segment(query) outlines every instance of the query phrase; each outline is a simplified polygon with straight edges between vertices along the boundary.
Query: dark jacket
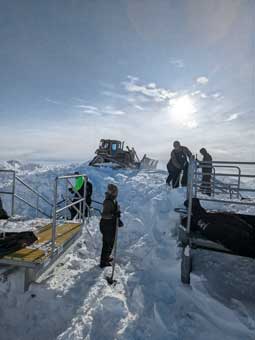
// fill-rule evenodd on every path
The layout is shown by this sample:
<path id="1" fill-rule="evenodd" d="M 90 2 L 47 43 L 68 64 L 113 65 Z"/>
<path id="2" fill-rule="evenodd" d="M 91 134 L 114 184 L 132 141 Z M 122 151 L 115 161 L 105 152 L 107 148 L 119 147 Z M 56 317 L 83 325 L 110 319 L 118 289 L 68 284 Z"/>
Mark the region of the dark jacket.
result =
<path id="1" fill-rule="evenodd" d="M 89 181 L 87 181 L 86 190 L 86 203 L 90 206 L 92 201 L 92 197 L 93 189 L 92 183 Z"/>
<path id="2" fill-rule="evenodd" d="M 109 193 L 105 193 L 105 199 L 103 203 L 103 209 L 100 222 L 100 226 L 112 226 L 116 227 L 116 218 L 119 217 L 120 217 L 120 211 L 118 203 Z"/>
<path id="3" fill-rule="evenodd" d="M 212 159 L 211 155 L 209 153 L 205 153 L 203 156 L 202 162 L 210 163 L 209 164 L 210 165 L 211 165 Z M 208 164 L 205 164 L 202 167 L 202 173 L 206 175 L 208 175 L 212 173 L 212 167 L 210 166 L 208 167 L 204 166 Z"/>
<path id="4" fill-rule="evenodd" d="M 171 157 L 167 165 L 167 168 L 170 173 L 172 169 L 176 169 L 183 170 L 188 163 L 188 160 L 191 158 L 192 154 L 190 150 L 186 147 L 185 146 L 181 146 L 178 150 L 174 149 L 173 149 L 171 153 Z"/>
<path id="5" fill-rule="evenodd" d="M 0 219 L 8 219 L 9 217 L 7 213 L 6 212 L 3 207 L 1 197 L 0 199 Z"/>

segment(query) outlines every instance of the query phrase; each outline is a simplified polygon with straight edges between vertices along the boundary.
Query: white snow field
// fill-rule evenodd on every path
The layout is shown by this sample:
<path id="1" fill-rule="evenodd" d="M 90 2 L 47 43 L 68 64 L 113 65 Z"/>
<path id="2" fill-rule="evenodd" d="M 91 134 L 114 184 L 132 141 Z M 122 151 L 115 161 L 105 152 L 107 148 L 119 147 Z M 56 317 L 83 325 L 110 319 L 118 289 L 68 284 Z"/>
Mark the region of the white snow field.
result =
<path id="1" fill-rule="evenodd" d="M 102 202 L 107 183 L 116 183 L 119 187 L 119 200 L 122 211 L 122 218 L 125 226 L 119 230 L 116 273 L 117 286 L 109 286 L 104 277 L 111 272 L 109 268 L 103 270 L 98 266 L 101 247 L 101 237 L 98 226 L 99 216 L 92 217 L 88 225 L 92 239 L 84 227 L 83 235 L 62 259 L 51 273 L 40 282 L 32 284 L 26 293 L 17 293 L 13 279 L 0 281 L 0 340 L 83 340 L 99 340 L 103 339 L 136 340 L 145 339 L 166 340 L 242 340 L 255 339 L 255 264 L 253 260 L 222 254 L 196 250 L 190 287 L 180 283 L 180 250 L 177 246 L 176 237 L 179 216 L 173 209 L 182 205 L 185 197 L 184 189 L 169 190 L 165 184 L 166 171 L 123 171 L 108 169 L 91 168 L 84 165 L 74 167 L 56 168 L 49 170 L 20 174 L 30 184 L 37 183 L 40 190 L 52 197 L 52 180 L 56 174 L 70 173 L 75 170 L 88 174 L 94 185 L 94 199 Z M 18 222 L 21 229 L 31 229 L 41 223 L 40 219 L 35 221 L 9 222 L 9 226 L 13 228 Z M 25 215 L 29 211 L 19 206 L 18 215 Z M 8 229 L 8 224 L 2 224 L 2 228 Z"/>

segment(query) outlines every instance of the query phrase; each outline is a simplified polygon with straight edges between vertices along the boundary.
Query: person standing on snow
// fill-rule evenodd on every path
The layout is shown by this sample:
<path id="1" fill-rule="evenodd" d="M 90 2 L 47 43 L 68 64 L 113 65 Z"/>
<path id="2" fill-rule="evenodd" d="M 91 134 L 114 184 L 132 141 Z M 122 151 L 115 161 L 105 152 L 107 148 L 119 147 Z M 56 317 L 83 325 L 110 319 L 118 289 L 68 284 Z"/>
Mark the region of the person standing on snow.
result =
<path id="1" fill-rule="evenodd" d="M 112 258 L 111 255 L 114 245 L 116 230 L 117 226 L 118 227 L 124 226 L 120 218 L 121 215 L 120 208 L 117 201 L 118 189 L 116 185 L 112 184 L 108 184 L 107 191 L 105 194 L 105 199 L 103 203 L 103 209 L 100 222 L 100 231 L 102 234 L 102 247 L 100 263 L 100 267 L 103 268 L 111 265 Z"/>
<path id="2" fill-rule="evenodd" d="M 74 193 L 74 196 L 72 202 L 73 202 L 77 201 L 81 199 L 79 196 L 80 195 L 83 199 L 84 195 L 84 187 L 85 189 L 84 180 L 84 176 L 80 176 L 75 178 L 75 183 L 74 187 L 70 188 L 69 189 L 70 192 Z M 92 199 L 91 199 L 93 191 L 93 187 L 91 182 L 87 179 L 86 188 L 86 200 L 85 217 L 89 216 L 88 215 L 88 209 L 91 205 Z M 80 203 L 78 203 L 74 206 L 70 207 L 70 211 L 71 215 L 70 219 L 72 220 L 76 215 L 78 211 L 74 208 L 80 209 Z M 81 204 L 81 209 L 83 212 L 83 201 Z M 78 171 L 73 174 L 78 175 L 80 175 Z"/>
<path id="3" fill-rule="evenodd" d="M 202 162 L 205 162 L 205 164 L 201 164 L 202 170 L 202 180 L 201 191 L 209 196 L 211 196 L 211 183 L 212 165 L 212 158 L 205 148 L 201 148 L 200 151 L 200 152 L 203 157 Z"/>
<path id="4" fill-rule="evenodd" d="M 187 181 L 188 167 L 189 161 L 192 155 L 191 151 L 186 147 L 181 145 L 179 141 L 175 141 L 173 144 L 174 149 L 173 149 L 171 153 L 171 157 L 168 163 L 167 164 L 167 169 L 169 174 L 167 178 L 166 183 L 170 186 L 171 181 L 172 183 L 172 187 L 175 188 L 179 187 L 180 183 L 180 177 L 182 172 L 183 172 L 181 181 L 181 185 L 183 186 L 187 186 Z"/>
<path id="5" fill-rule="evenodd" d="M 0 219 L 8 219 L 9 217 L 7 213 L 4 209 L 2 203 L 1 196 L 0 198 Z"/>

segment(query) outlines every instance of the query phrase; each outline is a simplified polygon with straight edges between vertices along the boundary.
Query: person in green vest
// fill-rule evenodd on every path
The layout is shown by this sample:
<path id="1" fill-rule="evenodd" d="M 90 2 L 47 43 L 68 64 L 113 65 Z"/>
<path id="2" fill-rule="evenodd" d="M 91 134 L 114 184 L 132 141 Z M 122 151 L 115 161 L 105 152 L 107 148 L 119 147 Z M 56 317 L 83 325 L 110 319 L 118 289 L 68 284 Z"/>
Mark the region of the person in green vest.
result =
<path id="1" fill-rule="evenodd" d="M 74 198 L 73 196 L 72 203 L 81 199 L 79 196 L 80 195 L 83 199 L 84 195 L 85 183 L 83 175 L 75 178 L 75 185 L 68 190 L 73 193 L 74 193 Z M 88 210 L 91 205 L 92 199 L 93 188 L 92 183 L 88 180 L 87 179 L 86 188 L 86 200 L 85 217 L 89 216 L 88 215 Z M 80 203 L 78 203 L 74 206 L 70 207 L 71 220 L 76 216 L 77 212 L 78 211 L 74 208 L 80 209 Z M 83 211 L 83 201 L 81 204 L 81 211 Z M 79 172 L 75 172 L 74 175 L 79 175 Z"/>

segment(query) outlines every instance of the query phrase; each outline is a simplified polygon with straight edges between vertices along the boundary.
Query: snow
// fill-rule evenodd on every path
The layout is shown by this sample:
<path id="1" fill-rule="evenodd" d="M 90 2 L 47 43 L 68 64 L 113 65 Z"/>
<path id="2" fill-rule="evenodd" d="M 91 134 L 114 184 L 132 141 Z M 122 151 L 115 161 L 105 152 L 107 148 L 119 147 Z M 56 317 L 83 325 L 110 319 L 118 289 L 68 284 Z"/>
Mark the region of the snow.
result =
<path id="1" fill-rule="evenodd" d="M 173 210 L 177 207 L 181 207 L 185 199 L 184 189 L 169 190 L 165 185 L 166 172 L 162 171 L 147 171 L 113 170 L 109 168 L 92 168 L 84 164 L 76 166 L 65 166 L 39 171 L 35 170 L 20 175 L 30 184 L 36 184 L 50 198 L 53 190 L 50 185 L 57 174 L 70 173 L 77 170 L 88 175 L 94 185 L 94 199 L 102 202 L 106 186 L 110 182 L 117 184 L 119 188 L 119 202 L 121 206 L 124 225 L 119 231 L 116 272 L 117 286 L 109 286 L 104 277 L 111 272 L 109 268 L 103 270 L 98 266 L 101 247 L 101 237 L 98 225 L 99 219 L 98 214 L 92 217 L 87 226 L 89 232 L 84 228 L 82 236 L 51 272 L 32 285 L 26 293 L 19 293 L 15 288 L 15 272 L 6 280 L 0 276 L 0 314 L 1 340 L 25 339 L 70 340 L 91 340 L 112 339 L 125 340 L 154 339 L 158 340 L 215 339 L 255 339 L 255 273 L 253 260 L 228 255 L 197 250 L 195 251 L 193 271 L 191 275 L 191 286 L 185 286 L 180 281 L 180 251 L 176 242 L 176 233 L 179 222 L 179 215 Z M 23 230 L 36 228 L 46 221 L 42 219 L 29 220 L 20 218 L 5 225 L 1 222 L 0 227 L 5 229 L 18 227 Z M 23 206 L 18 206 L 18 212 L 28 216 L 31 211 Z"/>

